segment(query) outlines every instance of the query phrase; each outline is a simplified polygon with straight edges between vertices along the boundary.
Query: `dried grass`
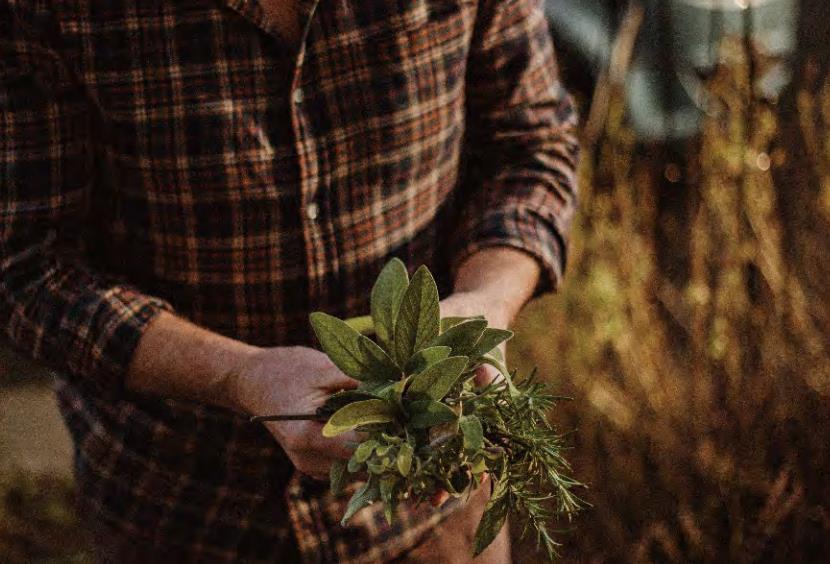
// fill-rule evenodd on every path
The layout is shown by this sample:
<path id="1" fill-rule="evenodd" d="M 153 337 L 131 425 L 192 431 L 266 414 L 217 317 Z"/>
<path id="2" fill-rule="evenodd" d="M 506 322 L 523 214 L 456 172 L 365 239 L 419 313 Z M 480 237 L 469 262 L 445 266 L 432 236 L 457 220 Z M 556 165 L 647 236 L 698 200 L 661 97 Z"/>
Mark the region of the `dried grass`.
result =
<path id="1" fill-rule="evenodd" d="M 830 347 L 825 269 L 830 228 L 830 86 L 819 99 L 800 95 L 800 128 L 779 123 L 775 104 L 750 97 L 748 70 L 741 48 L 725 49 L 726 64 L 711 78 L 710 89 L 718 112 L 707 119 L 702 140 L 685 171 L 693 195 L 690 214 L 672 219 L 684 225 L 690 237 L 659 243 L 655 180 L 615 110 L 605 141 L 585 161 L 581 211 L 567 282 L 560 295 L 540 302 L 523 317 L 511 358 L 538 366 L 572 402 L 563 404 L 556 418 L 561 428 L 577 430 L 572 436 L 574 475 L 589 485 L 584 497 L 593 505 L 572 524 L 574 532 L 565 536 L 565 561 L 684 562 L 818 562 L 830 552 Z M 681 283 L 662 266 L 659 257 L 674 254 L 687 263 Z M 804 154 L 781 144 L 783 130 L 797 130 L 808 148 Z M 791 208 L 793 190 L 798 190 L 798 213 L 781 213 L 782 204 Z M 529 553 L 520 552 L 518 562 L 532 561 Z"/>

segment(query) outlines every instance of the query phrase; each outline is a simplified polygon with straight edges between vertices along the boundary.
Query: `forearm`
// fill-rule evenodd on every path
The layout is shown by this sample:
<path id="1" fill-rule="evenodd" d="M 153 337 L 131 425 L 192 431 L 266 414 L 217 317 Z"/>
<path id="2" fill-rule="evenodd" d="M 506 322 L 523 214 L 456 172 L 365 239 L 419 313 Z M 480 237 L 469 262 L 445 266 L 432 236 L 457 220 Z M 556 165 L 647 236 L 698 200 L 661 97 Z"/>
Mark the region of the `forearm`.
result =
<path id="1" fill-rule="evenodd" d="M 472 254 L 457 268 L 453 291 L 460 294 L 473 294 L 477 296 L 476 302 L 483 308 L 492 324 L 499 326 L 508 326 L 528 300 L 531 298 L 540 278 L 541 269 L 537 260 L 527 253 L 510 247 L 488 247 Z"/>
<path id="2" fill-rule="evenodd" d="M 483 2 L 478 13 L 479 30 L 471 45 L 467 81 L 467 162 L 462 211 L 455 238 L 456 256 L 461 257 L 498 245 L 526 252 L 542 265 L 539 281 L 533 290 L 534 295 L 556 290 L 561 282 L 567 255 L 567 237 L 576 207 L 576 169 L 579 150 L 574 105 L 560 83 L 546 19 L 537 0 L 518 0 L 511 2 Z M 509 288 L 507 278 L 499 285 Z M 503 270 L 509 278 L 509 267 Z"/>
<path id="3" fill-rule="evenodd" d="M 158 314 L 146 329 L 135 351 L 125 379 L 125 387 L 132 392 L 149 395 L 195 401 L 235 410 L 240 409 L 237 396 L 238 380 L 260 349 L 204 329 L 167 312 Z"/>

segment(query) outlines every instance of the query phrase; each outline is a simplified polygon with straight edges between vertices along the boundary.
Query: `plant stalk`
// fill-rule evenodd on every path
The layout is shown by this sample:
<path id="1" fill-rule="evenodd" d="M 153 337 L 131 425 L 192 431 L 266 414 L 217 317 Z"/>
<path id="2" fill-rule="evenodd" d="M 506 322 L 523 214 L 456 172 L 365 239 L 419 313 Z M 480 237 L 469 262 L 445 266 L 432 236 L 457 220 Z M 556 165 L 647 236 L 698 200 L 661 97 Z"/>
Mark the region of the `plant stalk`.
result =
<path id="1" fill-rule="evenodd" d="M 260 415 L 250 417 L 250 423 L 255 423 L 275 421 L 318 421 L 325 420 L 316 414 L 287 414 L 283 415 Z"/>

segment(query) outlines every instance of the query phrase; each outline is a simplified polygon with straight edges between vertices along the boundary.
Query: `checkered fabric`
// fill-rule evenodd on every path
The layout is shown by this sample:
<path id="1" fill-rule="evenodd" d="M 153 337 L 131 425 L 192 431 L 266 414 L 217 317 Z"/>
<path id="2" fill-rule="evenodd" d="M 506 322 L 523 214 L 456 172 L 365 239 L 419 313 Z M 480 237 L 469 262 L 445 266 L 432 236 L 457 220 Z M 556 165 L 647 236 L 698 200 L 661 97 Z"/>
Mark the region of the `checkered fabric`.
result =
<path id="1" fill-rule="evenodd" d="M 305 34 L 300 45 L 285 43 L 255 0 L 129 1 L 119 0 L 0 0 L 0 325 L 17 349 L 56 368 L 58 400 L 76 445 L 76 471 L 82 507 L 100 535 L 102 558 L 117 561 L 383 561 L 403 555 L 449 512 L 405 507 L 391 528 L 374 509 L 366 510 L 345 530 L 336 523 L 345 503 L 298 476 L 267 430 L 226 411 L 186 402 L 136 397 L 122 388 L 123 374 L 145 326 L 165 308 L 216 332 L 260 346 L 315 345 L 306 317 L 316 309 L 344 317 L 367 312 L 368 290 L 385 261 L 396 255 L 413 268 L 426 263 L 436 274 L 443 293 L 449 291 L 453 266 L 481 247 L 507 245 L 536 256 L 546 272 L 538 291 L 554 289 L 563 271 L 566 235 L 575 205 L 575 115 L 557 78 L 553 53 L 539 0 L 298 0 Z"/>

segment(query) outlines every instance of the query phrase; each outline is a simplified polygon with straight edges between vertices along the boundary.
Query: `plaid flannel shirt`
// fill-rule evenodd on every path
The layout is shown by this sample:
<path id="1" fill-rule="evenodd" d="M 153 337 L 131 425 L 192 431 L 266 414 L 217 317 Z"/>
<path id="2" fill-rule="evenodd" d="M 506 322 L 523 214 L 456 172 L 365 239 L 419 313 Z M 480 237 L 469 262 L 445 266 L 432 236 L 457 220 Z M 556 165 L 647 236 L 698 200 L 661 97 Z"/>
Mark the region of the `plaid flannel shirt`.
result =
<path id="1" fill-rule="evenodd" d="M 573 109 L 557 78 L 552 48 L 539 0 L 298 0 L 305 28 L 301 46 L 285 45 L 255 0 L 129 1 L 119 0 L 0 0 L 0 324 L 15 347 L 56 368 L 59 403 L 76 445 L 76 474 L 82 504 L 117 559 L 153 555 L 172 561 L 289 561 L 292 546 L 309 562 L 383 561 L 403 555 L 452 509 L 404 508 L 391 528 L 377 510 L 365 509 L 345 530 L 337 524 L 345 503 L 294 473 L 284 453 L 266 431 L 229 412 L 186 402 L 136 397 L 122 388 L 123 375 L 143 330 L 158 311 L 170 310 L 216 332 L 259 345 L 314 345 L 306 315 L 317 309 L 344 316 L 367 312 L 368 288 L 387 259 L 397 255 L 413 268 L 425 263 L 436 273 L 443 292 L 449 291 L 453 265 L 480 248 L 496 245 L 520 248 L 538 259 L 545 272 L 539 292 L 554 288 L 563 271 L 566 232 L 574 211 L 576 142 Z"/>

